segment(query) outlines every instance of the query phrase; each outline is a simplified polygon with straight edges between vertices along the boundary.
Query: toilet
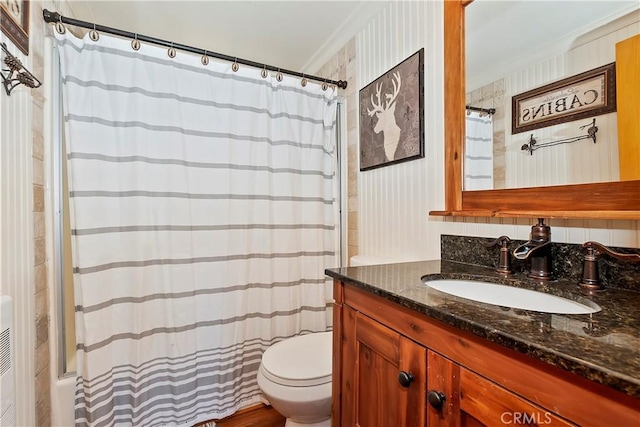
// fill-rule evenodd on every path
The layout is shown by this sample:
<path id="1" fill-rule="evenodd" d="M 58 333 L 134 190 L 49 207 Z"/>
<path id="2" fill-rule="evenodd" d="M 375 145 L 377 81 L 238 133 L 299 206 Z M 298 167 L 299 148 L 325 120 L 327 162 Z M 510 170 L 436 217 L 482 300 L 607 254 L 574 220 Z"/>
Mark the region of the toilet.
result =
<path id="1" fill-rule="evenodd" d="M 355 255 L 350 258 L 349 266 L 354 267 L 361 266 L 365 266 L 387 264 L 397 263 L 404 262 L 401 260 L 384 257 L 375 256 L 367 255 Z"/>
<path id="2" fill-rule="evenodd" d="M 268 348 L 263 355 L 257 376 L 258 385 L 275 410 L 286 417 L 286 427 L 331 427 L 332 359 L 332 332 L 318 332 L 286 339 L 275 344 Z"/>

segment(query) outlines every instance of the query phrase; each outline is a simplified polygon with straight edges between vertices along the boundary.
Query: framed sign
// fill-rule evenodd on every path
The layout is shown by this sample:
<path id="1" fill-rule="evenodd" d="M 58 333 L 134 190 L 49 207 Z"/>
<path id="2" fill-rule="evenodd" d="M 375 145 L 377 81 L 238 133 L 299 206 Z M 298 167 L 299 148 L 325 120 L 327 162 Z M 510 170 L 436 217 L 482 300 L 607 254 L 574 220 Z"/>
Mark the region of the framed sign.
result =
<path id="1" fill-rule="evenodd" d="M 29 0 L 0 0 L 0 15 L 1 13 L 0 25 L 2 32 L 27 56 L 29 52 L 29 42 L 28 38 L 29 22 Z"/>
<path id="2" fill-rule="evenodd" d="M 615 63 L 612 63 L 517 95 L 512 98 L 512 134 L 515 134 L 535 129 L 608 113 L 616 111 L 616 82 Z"/>
<path id="3" fill-rule="evenodd" d="M 359 91 L 360 143 L 360 170 L 363 171 L 410 160 L 424 157 L 424 88 L 423 84 L 424 64 L 424 48 L 417 52 Z"/>

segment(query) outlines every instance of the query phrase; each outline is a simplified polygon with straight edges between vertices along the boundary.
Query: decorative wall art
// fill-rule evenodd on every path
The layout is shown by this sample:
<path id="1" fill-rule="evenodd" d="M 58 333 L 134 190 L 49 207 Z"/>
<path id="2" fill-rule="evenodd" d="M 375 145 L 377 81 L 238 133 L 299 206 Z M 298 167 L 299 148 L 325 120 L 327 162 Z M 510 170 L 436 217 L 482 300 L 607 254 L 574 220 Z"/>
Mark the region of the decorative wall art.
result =
<path id="1" fill-rule="evenodd" d="M 367 170 L 424 157 L 424 92 L 423 85 L 424 63 L 424 49 L 423 48 L 359 91 L 360 131 L 360 171 Z"/>
<path id="2" fill-rule="evenodd" d="M 29 0 L 0 0 L 0 26 L 3 33 L 27 56 L 29 52 L 29 41 L 28 37 L 29 23 Z"/>
<path id="3" fill-rule="evenodd" d="M 535 129 L 595 116 L 616 111 L 616 79 L 615 62 L 565 79 L 563 79 L 512 97 L 512 134 L 515 134 Z"/>

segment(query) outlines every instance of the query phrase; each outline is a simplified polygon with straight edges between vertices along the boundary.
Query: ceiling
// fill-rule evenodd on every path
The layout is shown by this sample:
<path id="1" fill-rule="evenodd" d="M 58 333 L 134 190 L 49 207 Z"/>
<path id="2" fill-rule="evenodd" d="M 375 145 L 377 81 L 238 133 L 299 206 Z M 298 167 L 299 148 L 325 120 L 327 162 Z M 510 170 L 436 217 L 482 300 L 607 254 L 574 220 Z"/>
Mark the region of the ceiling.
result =
<path id="1" fill-rule="evenodd" d="M 366 25 L 368 21 L 389 4 L 393 0 L 298 0 L 294 1 L 248 0 L 223 1 L 213 0 L 71 0 L 70 4 L 77 19 L 113 27 L 287 69 L 313 74 Z M 504 72 L 534 60 L 536 55 L 549 55 L 550 50 L 566 49 L 578 35 L 629 12 L 639 13 L 639 0 L 571 0 L 559 1 L 537 0 L 475 0 L 467 9 L 467 83 L 479 84 L 490 78 L 487 70 L 499 68 Z"/>
<path id="2" fill-rule="evenodd" d="M 314 73 L 343 46 L 376 14 L 390 2 L 386 1 L 313 1 L 309 0 L 287 1 L 267 1 L 159 0 L 151 1 L 137 0 L 123 1 L 73 0 L 70 6 L 78 19 L 212 51 L 286 69 L 303 72 Z"/>

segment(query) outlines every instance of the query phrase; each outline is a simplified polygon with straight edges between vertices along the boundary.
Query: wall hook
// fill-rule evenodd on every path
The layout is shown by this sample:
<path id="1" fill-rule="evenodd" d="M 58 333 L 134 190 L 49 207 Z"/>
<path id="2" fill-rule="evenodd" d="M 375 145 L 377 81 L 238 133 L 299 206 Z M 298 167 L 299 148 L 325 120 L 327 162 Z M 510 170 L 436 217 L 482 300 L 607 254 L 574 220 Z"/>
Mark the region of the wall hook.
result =
<path id="1" fill-rule="evenodd" d="M 30 88 L 39 88 L 42 84 L 34 75 L 25 68 L 19 59 L 14 56 L 8 51 L 5 43 L 0 43 L 3 53 L 4 51 L 3 67 L 5 66 L 8 68 L 3 68 L 1 73 L 4 88 L 8 96 L 10 96 L 11 91 L 21 83 Z"/>

